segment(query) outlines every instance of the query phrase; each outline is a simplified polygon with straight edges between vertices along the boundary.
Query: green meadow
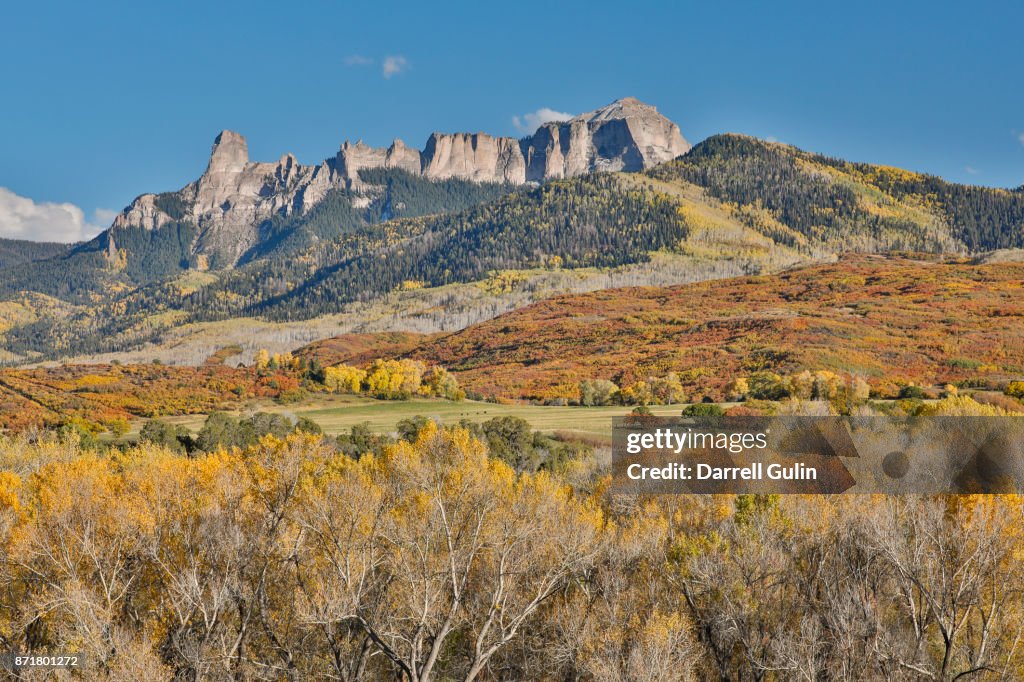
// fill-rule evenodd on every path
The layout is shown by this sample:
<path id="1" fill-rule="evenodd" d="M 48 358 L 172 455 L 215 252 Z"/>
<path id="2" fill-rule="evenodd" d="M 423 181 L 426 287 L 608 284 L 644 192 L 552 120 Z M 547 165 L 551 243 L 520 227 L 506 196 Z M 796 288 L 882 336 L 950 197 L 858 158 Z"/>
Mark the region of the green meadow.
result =
<path id="1" fill-rule="evenodd" d="M 471 401 L 454 402 L 445 400 L 419 398 L 406 401 L 386 401 L 348 395 L 342 396 L 324 396 L 312 401 L 295 405 L 258 404 L 234 413 L 241 414 L 257 411 L 277 412 L 312 419 L 327 433 L 333 435 L 345 432 L 356 424 L 367 423 L 373 431 L 384 433 L 394 432 L 399 421 L 417 416 L 439 419 L 443 424 L 455 424 L 464 418 L 479 423 L 502 415 L 519 417 L 529 422 L 534 429 L 548 433 L 570 432 L 591 438 L 610 439 L 612 417 L 627 415 L 631 408 L 620 406 L 598 407 L 567 407 L 520 404 L 500 404 Z M 174 417 L 165 419 L 198 432 L 205 420 L 206 415 L 191 415 L 182 417 Z M 679 415 L 683 405 L 651 406 L 652 413 L 662 416 Z"/>

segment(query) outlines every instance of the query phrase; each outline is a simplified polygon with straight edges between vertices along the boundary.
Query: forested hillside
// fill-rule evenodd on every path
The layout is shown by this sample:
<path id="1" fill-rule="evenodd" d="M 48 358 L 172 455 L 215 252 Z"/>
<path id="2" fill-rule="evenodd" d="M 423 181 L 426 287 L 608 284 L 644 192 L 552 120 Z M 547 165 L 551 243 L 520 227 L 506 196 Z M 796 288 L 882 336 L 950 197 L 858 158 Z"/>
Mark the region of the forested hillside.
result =
<path id="1" fill-rule="evenodd" d="M 595 175 L 557 182 L 509 195 L 492 203 L 457 213 L 420 218 L 396 219 L 379 226 L 367 225 L 347 229 L 334 239 L 324 239 L 288 258 L 267 258 L 216 276 L 199 286 L 182 286 L 180 278 L 126 293 L 103 305 L 86 307 L 78 314 L 55 322 L 45 318 L 8 332 L 7 342 L 12 352 L 104 350 L 124 330 L 137 330 L 134 342 L 160 331 L 161 325 L 189 320 L 212 320 L 255 315 L 276 319 L 303 319 L 342 310 L 349 303 L 369 300 L 397 290 L 480 280 L 497 270 L 531 268 L 609 267 L 645 261 L 653 250 L 677 248 L 689 234 L 685 218 L 671 198 L 657 192 L 632 186 L 611 175 Z"/>
<path id="2" fill-rule="evenodd" d="M 0 267 L 4 267 L 7 251 L 11 252 L 9 268 L 0 282 L 0 297 L 8 297 L 22 291 L 33 291 L 77 303 L 93 304 L 125 290 L 165 281 L 189 270 L 215 268 L 217 264 L 196 256 L 192 248 L 199 232 L 195 225 L 183 219 L 180 201 L 174 193 L 156 195 L 155 205 L 176 220 L 155 230 L 132 227 L 112 229 L 70 250 L 49 245 L 28 246 L 20 242 L 0 242 Z M 308 213 L 287 218 L 275 218 L 260 227 L 263 237 L 260 247 L 245 257 L 246 262 L 262 259 L 285 259 L 324 240 L 336 239 L 396 217 L 423 215 L 466 208 L 495 199 L 512 190 L 512 186 L 495 183 L 477 183 L 456 179 L 434 181 L 414 176 L 398 169 L 369 169 L 359 172 L 371 188 L 358 192 L 333 190 Z"/>
<path id="3" fill-rule="evenodd" d="M 338 254 L 309 278 L 297 279 L 294 272 L 275 273 L 270 280 L 298 282 L 298 287 L 279 294 L 265 290 L 266 269 L 236 274 L 225 279 L 225 288 L 235 296 L 216 296 L 199 306 L 191 301 L 195 314 L 201 318 L 242 312 L 229 306 L 218 310 L 222 301 L 229 302 L 248 295 L 254 302 L 244 311 L 266 315 L 274 319 L 299 319 L 339 310 L 339 304 L 372 297 L 403 287 L 435 286 L 484 279 L 490 271 L 544 267 L 610 267 L 647 260 L 649 252 L 673 247 L 687 237 L 687 228 L 674 203 L 656 194 L 623 186 L 612 176 L 596 176 L 553 182 L 465 212 L 442 215 L 429 220 L 394 224 L 392 237 L 373 249 L 365 249 L 365 242 L 345 255 Z"/>
<path id="4" fill-rule="evenodd" d="M 885 166 L 849 162 L 809 153 L 790 146 L 738 135 L 718 135 L 701 142 L 683 157 L 648 172 L 659 178 L 680 178 L 703 187 L 711 196 L 750 209 L 752 220 L 759 221 L 779 242 L 797 244 L 805 239 L 822 241 L 841 250 L 884 250 L 892 247 L 920 251 L 981 251 L 1024 246 L 1024 194 L 1016 191 L 953 184 L 936 177 Z"/>
<path id="5" fill-rule="evenodd" d="M 346 190 L 330 190 L 322 201 L 305 214 L 274 218 L 261 228 L 261 243 L 243 258 L 243 263 L 265 258 L 278 259 L 287 258 L 324 240 L 333 240 L 364 228 L 394 219 L 460 211 L 498 198 L 514 189 L 512 185 L 500 183 L 481 183 L 460 179 L 430 180 L 396 168 L 368 168 L 359 170 L 360 179 L 376 189 L 369 192 Z"/>
<path id="6" fill-rule="evenodd" d="M 57 256 L 67 251 L 69 247 L 65 244 L 38 242 L 22 240 L 0 239 L 0 270 L 19 264 L 43 260 Z"/>

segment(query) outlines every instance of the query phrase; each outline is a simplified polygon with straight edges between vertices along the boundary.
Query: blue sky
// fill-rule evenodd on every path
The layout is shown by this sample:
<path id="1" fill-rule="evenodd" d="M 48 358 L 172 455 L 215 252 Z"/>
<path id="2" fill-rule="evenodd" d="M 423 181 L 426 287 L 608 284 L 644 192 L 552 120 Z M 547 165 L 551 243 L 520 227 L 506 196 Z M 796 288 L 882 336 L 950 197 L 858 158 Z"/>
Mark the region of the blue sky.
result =
<path id="1" fill-rule="evenodd" d="M 382 145 L 397 137 L 420 147 L 433 129 L 519 135 L 512 118 L 545 108 L 578 114 L 628 94 L 649 102 L 678 123 L 691 143 L 718 132 L 743 132 L 850 159 L 896 165 L 970 183 L 1009 187 L 1024 184 L 1024 2 L 735 2 L 441 3 L 275 2 L 37 2 L 6 3 L 0 21 L 0 236 L 71 239 L 109 224 L 111 215 L 140 193 L 180 188 L 203 172 L 214 135 L 225 127 L 246 135 L 253 159 L 271 160 L 290 150 L 305 164 L 331 157 L 345 138 Z"/>

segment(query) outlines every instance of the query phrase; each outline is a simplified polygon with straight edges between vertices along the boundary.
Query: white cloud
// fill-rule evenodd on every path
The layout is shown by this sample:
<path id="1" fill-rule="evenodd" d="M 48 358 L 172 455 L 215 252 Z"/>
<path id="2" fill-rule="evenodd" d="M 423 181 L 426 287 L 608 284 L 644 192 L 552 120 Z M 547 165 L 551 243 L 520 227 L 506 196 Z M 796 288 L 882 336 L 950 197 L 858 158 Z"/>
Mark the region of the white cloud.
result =
<path id="1" fill-rule="evenodd" d="M 110 226 L 113 221 L 119 213 L 119 211 L 102 208 L 96 208 L 93 213 L 93 219 L 96 224 L 102 226 Z"/>
<path id="2" fill-rule="evenodd" d="M 102 230 L 99 226 L 88 223 L 81 208 L 71 203 L 36 202 L 29 198 L 20 196 L 6 188 L 0 187 L 0 238 L 22 239 L 36 241 L 51 241 L 68 243 L 90 239 Z"/>
<path id="3" fill-rule="evenodd" d="M 381 60 L 381 73 L 384 79 L 389 79 L 396 75 L 403 73 L 408 70 L 409 64 L 407 58 L 401 55 L 388 55 Z M 349 67 L 365 67 L 372 66 L 378 62 L 375 58 L 363 55 L 353 54 L 344 58 L 344 64 Z"/>
<path id="4" fill-rule="evenodd" d="M 404 72 L 408 67 L 408 61 L 404 56 L 398 55 L 390 55 L 385 57 L 382 63 L 382 74 L 385 79 L 389 79 L 393 76 Z"/>
<path id="5" fill-rule="evenodd" d="M 573 118 L 572 114 L 561 112 L 545 107 L 521 116 L 513 116 L 512 121 L 513 125 L 522 133 L 532 133 L 545 123 L 556 121 L 563 121 Z"/>
<path id="6" fill-rule="evenodd" d="M 1021 133 L 1017 135 L 1018 142 L 1019 141 L 1023 146 L 1024 144 L 1024 133 Z"/>
<path id="7" fill-rule="evenodd" d="M 979 170 L 971 166 L 966 166 L 964 170 L 967 174 L 971 175 L 975 175 L 979 174 Z"/>

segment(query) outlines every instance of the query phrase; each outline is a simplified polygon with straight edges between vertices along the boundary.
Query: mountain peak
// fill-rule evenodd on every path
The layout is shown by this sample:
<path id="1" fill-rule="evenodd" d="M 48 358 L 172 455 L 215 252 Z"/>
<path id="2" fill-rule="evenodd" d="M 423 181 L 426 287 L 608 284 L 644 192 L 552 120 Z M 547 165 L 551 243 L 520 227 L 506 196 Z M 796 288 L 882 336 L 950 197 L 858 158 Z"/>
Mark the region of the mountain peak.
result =
<path id="1" fill-rule="evenodd" d="M 229 130 L 224 130 L 215 138 L 207 173 L 222 171 L 241 171 L 249 161 L 247 142 L 244 136 Z"/>
<path id="2" fill-rule="evenodd" d="M 543 125 L 540 130 L 547 128 L 550 136 L 559 137 L 558 131 L 584 127 L 588 130 L 594 152 L 591 156 L 589 166 L 601 170 L 615 170 L 638 171 L 675 158 L 689 151 L 691 145 L 682 135 L 678 126 L 658 111 L 655 107 L 630 96 L 618 99 L 593 111 L 581 114 L 565 122 L 554 122 Z M 580 172 L 578 163 L 573 165 L 573 174 Z"/>
<path id="3" fill-rule="evenodd" d="M 655 116 L 664 118 L 653 105 L 649 105 L 634 97 L 624 97 L 589 112 L 582 113 L 569 120 L 576 121 L 597 122 L 648 116 Z"/>

